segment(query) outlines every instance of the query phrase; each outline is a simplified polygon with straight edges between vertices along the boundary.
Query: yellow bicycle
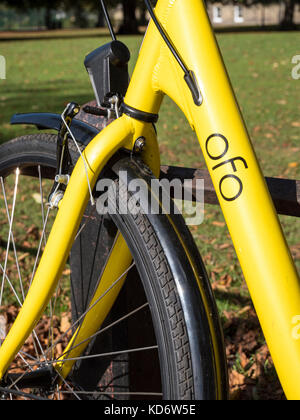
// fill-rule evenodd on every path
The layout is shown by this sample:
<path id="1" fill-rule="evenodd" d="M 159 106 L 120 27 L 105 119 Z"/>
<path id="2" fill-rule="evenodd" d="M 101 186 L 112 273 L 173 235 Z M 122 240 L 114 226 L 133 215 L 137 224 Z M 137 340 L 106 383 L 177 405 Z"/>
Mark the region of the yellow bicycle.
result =
<path id="1" fill-rule="evenodd" d="M 300 283 L 271 198 L 252 146 L 219 51 L 203 0 L 158 0 L 155 12 L 149 1 L 145 0 L 151 19 L 130 84 L 127 63 L 130 57 L 127 47 L 116 39 L 110 24 L 113 41 L 90 54 L 85 61 L 97 99 L 97 107 L 87 107 L 86 112 L 114 120 L 101 131 L 76 118 L 80 110 L 76 104 L 69 104 L 61 116 L 50 114 L 14 115 L 12 122 L 58 130 L 58 135 L 44 134 L 23 137 L 4 144 L 0 149 L 1 211 L 3 217 L 1 243 L 5 250 L 1 255 L 0 324 L 0 393 L 3 398 L 54 399 L 171 399 L 178 400 L 223 399 L 228 396 L 227 373 L 222 333 L 215 302 L 201 258 L 183 219 L 172 203 L 166 212 L 163 199 L 153 186 L 160 173 L 160 158 L 155 125 L 164 96 L 168 95 L 182 110 L 198 138 L 279 377 L 287 397 L 291 399 L 300 399 L 300 339 L 293 332 L 300 315 Z M 139 194 L 139 201 L 129 186 L 137 180 L 147 186 Z M 149 200 L 157 212 L 145 211 Z M 105 190 L 101 180 L 109 181 Z"/>

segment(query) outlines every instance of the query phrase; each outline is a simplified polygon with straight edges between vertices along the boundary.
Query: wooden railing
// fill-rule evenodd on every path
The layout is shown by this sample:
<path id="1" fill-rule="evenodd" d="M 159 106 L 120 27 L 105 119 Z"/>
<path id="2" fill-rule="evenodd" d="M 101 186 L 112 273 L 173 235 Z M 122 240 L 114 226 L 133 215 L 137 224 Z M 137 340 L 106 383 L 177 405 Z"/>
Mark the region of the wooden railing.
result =
<path id="1" fill-rule="evenodd" d="M 278 214 L 291 216 L 300 217 L 300 180 L 295 180 L 276 178 L 266 178 L 267 184 L 275 205 Z M 196 198 L 202 195 L 197 193 L 197 187 L 196 179 L 204 179 L 204 200 L 206 204 L 219 205 L 218 199 L 208 171 L 204 170 L 167 166 L 161 166 L 161 177 L 169 180 L 180 179 L 182 183 L 186 180 L 190 180 L 190 186 L 193 197 L 193 201 L 196 201 Z M 182 198 L 180 197 L 171 197 L 174 198 Z"/>

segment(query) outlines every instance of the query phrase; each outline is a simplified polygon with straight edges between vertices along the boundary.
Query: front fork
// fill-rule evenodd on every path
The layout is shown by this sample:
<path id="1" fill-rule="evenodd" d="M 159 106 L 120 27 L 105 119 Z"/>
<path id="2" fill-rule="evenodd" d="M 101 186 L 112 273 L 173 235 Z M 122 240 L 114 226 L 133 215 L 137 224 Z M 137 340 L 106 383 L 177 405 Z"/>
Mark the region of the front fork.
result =
<path id="1" fill-rule="evenodd" d="M 54 293 L 70 252 L 83 215 L 88 203 L 90 195 L 87 175 L 92 189 L 93 189 L 100 173 L 111 157 L 121 148 L 132 150 L 138 137 L 144 137 L 147 141 L 147 148 L 144 152 L 144 157 L 148 164 L 158 177 L 160 165 L 157 142 L 155 131 L 151 124 L 142 124 L 124 116 L 116 120 L 104 130 L 88 145 L 83 154 L 85 162 L 80 158 L 76 164 L 62 200 L 44 252 L 25 301 L 17 318 L 0 348 L 0 380 L 2 380 L 10 365 L 32 332 Z M 118 268 L 113 271 L 114 276 L 108 276 L 111 265 L 108 265 L 105 281 L 96 293 L 96 299 L 104 293 L 103 287 L 109 288 L 117 278 L 129 268 L 132 258 L 123 238 L 119 236 L 114 246 L 110 258 Z M 76 330 L 75 338 L 71 339 L 72 347 L 77 346 L 75 351 L 71 355 L 69 348 L 64 358 L 75 358 L 88 344 L 87 338 L 94 332 L 84 326 L 91 323 L 88 316 L 79 335 Z M 117 287 L 112 292 L 108 294 L 103 305 L 103 309 L 93 327 L 98 330 L 117 296 Z M 67 376 L 75 361 L 71 362 L 64 368 L 62 357 L 57 366 L 61 375 Z M 85 345 L 78 346 L 79 341 L 85 341 Z M 99 305 L 94 307 L 99 309 Z"/>

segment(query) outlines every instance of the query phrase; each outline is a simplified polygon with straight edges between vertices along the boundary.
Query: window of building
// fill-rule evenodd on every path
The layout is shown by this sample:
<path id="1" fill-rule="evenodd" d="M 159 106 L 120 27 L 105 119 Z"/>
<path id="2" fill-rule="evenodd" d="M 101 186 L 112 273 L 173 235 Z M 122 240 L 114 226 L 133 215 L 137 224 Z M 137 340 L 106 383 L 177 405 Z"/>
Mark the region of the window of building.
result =
<path id="1" fill-rule="evenodd" d="M 223 21 L 222 12 L 222 8 L 219 6 L 213 6 L 213 22 L 216 23 L 222 23 Z"/>
<path id="2" fill-rule="evenodd" d="M 236 23 L 240 23 L 244 22 L 244 13 L 243 6 L 241 5 L 237 5 L 235 6 L 234 7 L 234 22 Z"/>

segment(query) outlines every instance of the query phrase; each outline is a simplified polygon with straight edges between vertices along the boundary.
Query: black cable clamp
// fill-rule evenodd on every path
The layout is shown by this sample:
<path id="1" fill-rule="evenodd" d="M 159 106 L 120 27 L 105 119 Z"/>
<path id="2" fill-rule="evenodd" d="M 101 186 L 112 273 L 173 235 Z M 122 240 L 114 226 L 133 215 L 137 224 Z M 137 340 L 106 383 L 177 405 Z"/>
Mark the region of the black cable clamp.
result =
<path id="1" fill-rule="evenodd" d="M 158 114 L 154 114 L 145 112 L 137 109 L 125 104 L 126 103 L 122 103 L 121 108 L 121 113 L 123 113 L 135 119 L 146 123 L 150 123 L 154 124 L 158 122 L 159 116 Z"/>

